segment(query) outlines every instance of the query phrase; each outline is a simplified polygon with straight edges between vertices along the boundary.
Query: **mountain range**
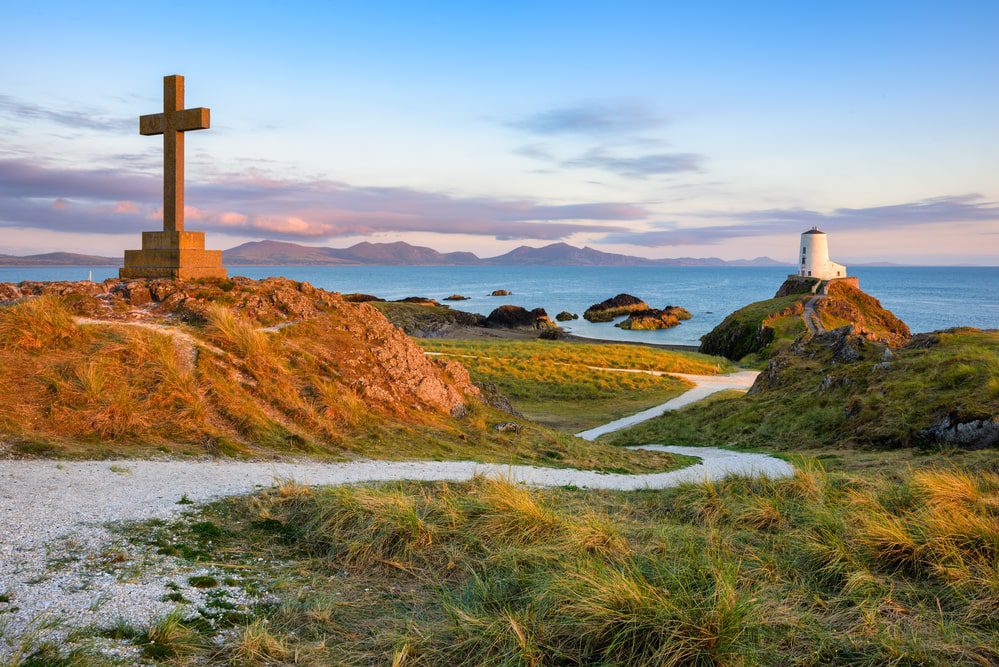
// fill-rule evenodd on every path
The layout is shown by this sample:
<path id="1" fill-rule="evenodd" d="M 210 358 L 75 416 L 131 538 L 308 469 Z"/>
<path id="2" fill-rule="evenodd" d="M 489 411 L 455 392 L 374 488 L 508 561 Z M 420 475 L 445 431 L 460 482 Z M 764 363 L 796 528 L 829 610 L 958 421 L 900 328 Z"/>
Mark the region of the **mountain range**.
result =
<path id="1" fill-rule="evenodd" d="M 265 240 L 245 243 L 223 252 L 223 263 L 230 266 L 266 266 L 287 265 L 310 266 L 333 265 L 411 265 L 460 266 L 515 265 L 630 266 L 783 266 L 787 265 L 765 256 L 753 259 L 725 260 L 718 258 L 679 258 L 653 259 L 601 251 L 588 247 L 579 248 L 565 243 L 555 243 L 539 248 L 521 246 L 500 256 L 481 258 L 470 252 L 439 252 L 431 248 L 412 245 L 404 242 L 384 243 L 362 242 L 346 248 L 315 247 L 280 241 Z M 72 266 L 121 265 L 121 258 L 57 252 L 26 256 L 0 255 L 0 266 Z"/>

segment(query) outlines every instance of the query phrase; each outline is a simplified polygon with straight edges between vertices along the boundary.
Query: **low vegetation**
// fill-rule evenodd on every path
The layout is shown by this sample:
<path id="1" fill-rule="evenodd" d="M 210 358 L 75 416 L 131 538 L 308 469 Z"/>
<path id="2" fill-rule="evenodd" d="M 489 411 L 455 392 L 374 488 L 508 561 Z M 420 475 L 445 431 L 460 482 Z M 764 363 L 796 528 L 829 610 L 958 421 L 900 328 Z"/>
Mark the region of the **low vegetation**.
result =
<path id="1" fill-rule="evenodd" d="M 728 394 L 667 414 L 609 437 L 617 445 L 648 443 L 717 445 L 788 450 L 826 446 L 886 448 L 917 446 L 930 447 L 946 446 L 947 433 L 970 435 L 974 424 L 984 432 L 998 430 L 994 422 L 999 412 L 999 332 L 962 329 L 917 336 L 909 346 L 896 351 L 885 360 L 881 346 L 865 345 L 856 361 L 840 362 L 831 357 L 836 352 L 807 344 L 800 353 L 788 353 L 775 358 L 764 374 L 760 388 L 744 396 Z M 970 440 L 965 446 L 977 446 Z"/>
<path id="2" fill-rule="evenodd" d="M 715 359 L 701 355 L 634 346 L 562 343 L 551 341 L 497 341 L 483 340 L 465 341 L 432 339 L 419 341 L 426 350 L 463 363 L 475 381 L 493 383 L 510 399 L 516 409 L 537 422 L 571 432 L 576 432 L 664 402 L 687 390 L 691 385 L 687 381 L 667 376 L 599 370 L 609 368 L 712 374 L 729 369 Z"/>
<path id="3" fill-rule="evenodd" d="M 213 629 L 194 608 L 186 608 L 177 625 L 160 621 L 134 639 L 141 646 L 151 635 L 177 637 L 176 655 L 211 664 L 579 665 L 928 664 L 983 665 L 999 661 L 996 621 L 999 616 L 999 475 L 993 460 L 973 454 L 922 457 L 882 454 L 875 460 L 823 453 L 828 469 L 814 459 L 796 459 L 797 476 L 781 481 L 734 479 L 661 491 L 606 493 L 572 489 L 532 490 L 503 481 L 478 479 L 466 484 L 406 484 L 311 489 L 288 482 L 254 497 L 227 500 L 174 525 L 152 524 L 134 531 L 136 541 L 171 545 L 189 538 L 188 522 L 211 522 L 219 527 L 212 542 L 195 557 L 230 573 L 264 601 L 248 614 L 219 617 Z"/>
<path id="4" fill-rule="evenodd" d="M 677 463 L 669 454 L 620 450 L 575 440 L 526 421 L 519 431 L 496 432 L 491 425 L 512 418 L 477 401 L 463 368 L 428 362 L 421 350 L 367 306 L 347 304 L 282 328 L 265 331 L 222 304 L 203 304 L 204 323 L 136 326 L 118 321 L 80 325 L 63 298 L 43 295 L 0 309 L 0 439 L 10 456 L 122 457 L 169 454 L 245 457 L 300 456 L 334 459 L 361 457 L 478 460 L 620 470 L 670 469 Z M 459 408 L 465 415 L 455 419 L 448 411 Z"/>

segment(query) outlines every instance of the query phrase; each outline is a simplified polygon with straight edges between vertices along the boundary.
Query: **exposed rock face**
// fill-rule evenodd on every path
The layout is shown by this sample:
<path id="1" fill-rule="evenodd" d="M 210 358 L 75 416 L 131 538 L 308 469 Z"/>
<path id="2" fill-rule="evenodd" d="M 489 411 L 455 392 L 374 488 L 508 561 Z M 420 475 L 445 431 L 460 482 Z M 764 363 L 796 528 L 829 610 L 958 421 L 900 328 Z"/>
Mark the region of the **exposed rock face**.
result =
<path id="1" fill-rule="evenodd" d="M 389 303 L 378 307 L 390 322 L 411 336 L 426 338 L 437 338 L 444 337 L 457 330 L 472 327 L 485 327 L 486 317 L 479 314 L 453 309 L 443 305 L 438 307 L 407 304 L 397 304 Z"/>
<path id="2" fill-rule="evenodd" d="M 965 418 L 955 415 L 948 415 L 931 426 L 920 431 L 914 437 L 915 444 L 922 447 L 945 446 L 958 447 L 964 449 L 981 449 L 999 447 L 999 416 L 977 418 Z"/>
<path id="3" fill-rule="evenodd" d="M 449 296 L 444 298 L 445 301 L 459 301 L 468 300 L 471 298 L 469 297 L 457 294 L 453 294 Z"/>
<path id="4" fill-rule="evenodd" d="M 532 329 L 544 329 L 556 327 L 544 309 L 540 308 L 529 311 L 523 307 L 512 305 L 503 305 L 493 310 L 486 319 L 486 326 L 497 328 Z"/>
<path id="5" fill-rule="evenodd" d="M 682 320 L 686 320 L 692 317 L 690 312 L 680 306 L 668 306 L 663 309 L 651 309 L 632 312 L 627 319 L 615 325 L 620 328 L 630 330 L 652 330 L 669 328 L 679 325 Z"/>
<path id="6" fill-rule="evenodd" d="M 568 321 L 580 319 L 579 318 L 578 314 L 573 313 L 566 311 L 562 311 L 557 314 L 555 319 L 558 321 Z"/>
<path id="7" fill-rule="evenodd" d="M 584 312 L 583 317 L 592 322 L 608 322 L 619 316 L 628 314 L 635 311 L 650 310 L 649 304 L 634 296 L 623 293 L 591 306 Z"/>
<path id="8" fill-rule="evenodd" d="M 565 334 L 564 330 L 556 326 L 551 328 L 545 328 L 540 331 L 538 338 L 544 340 L 560 340 L 564 338 Z"/>
<path id="9" fill-rule="evenodd" d="M 509 296 L 513 293 L 504 289 L 497 289 L 492 292 L 490 296 L 496 297 L 501 296 Z"/>
<path id="10" fill-rule="evenodd" d="M 0 283 L 0 303 L 11 302 L 21 298 L 22 294 L 18 286 L 10 283 Z"/>

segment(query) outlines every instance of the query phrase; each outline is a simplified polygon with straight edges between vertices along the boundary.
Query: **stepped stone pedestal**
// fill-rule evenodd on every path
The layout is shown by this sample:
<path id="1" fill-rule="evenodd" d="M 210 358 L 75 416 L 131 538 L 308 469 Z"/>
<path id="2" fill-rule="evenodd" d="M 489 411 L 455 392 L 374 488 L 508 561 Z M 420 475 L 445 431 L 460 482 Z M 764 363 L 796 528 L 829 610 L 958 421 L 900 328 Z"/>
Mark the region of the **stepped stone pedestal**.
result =
<path id="1" fill-rule="evenodd" d="M 222 263 L 222 252 L 218 250 L 205 250 L 205 232 L 191 231 L 151 231 L 142 233 L 142 250 L 125 250 L 125 266 L 118 271 L 121 278 L 171 278 L 176 279 L 227 278 L 227 272 Z"/>

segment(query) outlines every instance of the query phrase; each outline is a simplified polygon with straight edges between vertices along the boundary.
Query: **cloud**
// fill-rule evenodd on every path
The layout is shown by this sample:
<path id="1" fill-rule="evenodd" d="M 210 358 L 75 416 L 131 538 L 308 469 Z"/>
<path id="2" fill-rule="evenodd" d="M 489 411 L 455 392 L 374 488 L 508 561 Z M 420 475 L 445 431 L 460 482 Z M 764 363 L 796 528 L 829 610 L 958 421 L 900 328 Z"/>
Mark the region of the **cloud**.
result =
<path id="1" fill-rule="evenodd" d="M 430 232 L 481 235 L 504 239 L 559 240 L 581 232 L 609 233 L 622 230 L 617 223 L 648 218 L 647 209 L 627 202 L 594 202 L 571 204 L 551 204 L 533 200 L 484 197 L 456 197 L 449 194 L 398 187 L 362 187 L 328 180 L 279 180 L 255 174 L 241 174 L 188 183 L 186 216 L 201 229 L 245 236 L 257 234 L 288 239 L 317 239 L 388 232 Z M 63 169 L 21 159 L 0 159 L 0 227 L 26 227 L 64 231 L 114 233 L 149 229 L 151 222 L 163 218 L 160 208 L 162 183 L 159 176 L 104 169 Z"/>
<path id="2" fill-rule="evenodd" d="M 665 125 L 666 119 L 640 103 L 616 101 L 608 102 L 585 103 L 572 106 L 550 109 L 511 120 L 504 123 L 509 127 L 532 134 L 544 136 L 563 135 L 603 136 L 610 135 L 632 134 L 652 130 Z"/>
<path id="3" fill-rule="evenodd" d="M 701 155 L 692 153 L 658 153 L 627 157 L 618 157 L 608 154 L 604 149 L 596 148 L 577 158 L 564 161 L 562 166 L 600 169 L 628 177 L 638 178 L 683 172 L 700 172 L 705 158 Z"/>
<path id="4" fill-rule="evenodd" d="M 71 128 L 118 132 L 125 131 L 135 131 L 137 127 L 137 120 L 133 118 L 110 117 L 90 109 L 71 110 L 48 108 L 32 103 L 23 101 L 8 95 L 0 95 L 0 115 L 11 119 L 31 121 L 46 121 Z"/>
<path id="5" fill-rule="evenodd" d="M 700 217 L 737 219 L 738 223 L 703 227 L 680 228 L 674 223 L 656 223 L 651 230 L 635 232 L 619 231 L 608 234 L 599 240 L 605 243 L 639 245 L 651 247 L 718 244 L 731 239 L 782 234 L 799 233 L 814 225 L 830 231 L 902 229 L 917 226 L 949 223 L 955 224 L 999 221 L 999 205 L 976 194 L 944 196 L 905 203 L 863 208 L 839 208 L 827 213 L 802 208 L 770 209 L 729 213 L 712 212 L 695 214 Z"/>

